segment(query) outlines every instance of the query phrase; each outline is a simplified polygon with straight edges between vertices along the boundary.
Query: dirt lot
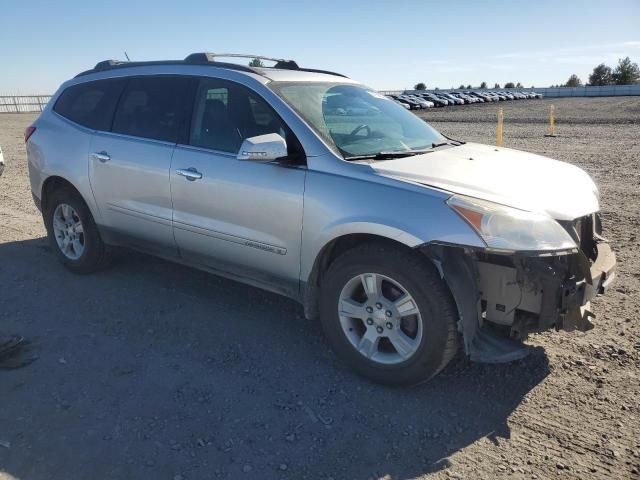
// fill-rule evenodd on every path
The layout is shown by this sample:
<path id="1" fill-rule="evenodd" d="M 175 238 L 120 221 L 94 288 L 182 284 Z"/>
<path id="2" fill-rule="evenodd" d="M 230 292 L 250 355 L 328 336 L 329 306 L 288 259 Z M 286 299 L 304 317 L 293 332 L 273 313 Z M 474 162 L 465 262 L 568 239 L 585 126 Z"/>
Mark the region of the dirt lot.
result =
<path id="1" fill-rule="evenodd" d="M 505 145 L 555 157 L 586 168 L 600 186 L 605 229 L 619 256 L 619 278 L 612 292 L 594 302 L 597 327 L 588 333 L 546 333 L 529 340 L 537 348 L 526 360 L 508 365 L 478 365 L 459 358 L 429 384 L 410 389 L 387 389 L 358 378 L 336 361 L 322 338 L 319 326 L 303 319 L 301 306 L 269 293 L 135 253 L 120 254 L 113 268 L 93 276 L 75 276 L 60 267 L 44 240 L 42 222 L 30 198 L 22 133 L 34 116 L 0 114 L 0 140 L 9 166 L 0 181 L 0 329 L 28 336 L 40 358 L 26 368 L 0 371 L 0 478 L 32 480 L 122 478 L 184 479 L 243 478 L 277 479 L 460 478 L 638 478 L 640 466 L 640 328 L 638 321 L 640 278 L 640 98 L 556 99 L 558 138 L 543 138 L 549 100 L 504 102 Z M 452 137 L 488 143 L 495 142 L 495 103 L 433 110 L 423 114 L 433 125 Z"/>

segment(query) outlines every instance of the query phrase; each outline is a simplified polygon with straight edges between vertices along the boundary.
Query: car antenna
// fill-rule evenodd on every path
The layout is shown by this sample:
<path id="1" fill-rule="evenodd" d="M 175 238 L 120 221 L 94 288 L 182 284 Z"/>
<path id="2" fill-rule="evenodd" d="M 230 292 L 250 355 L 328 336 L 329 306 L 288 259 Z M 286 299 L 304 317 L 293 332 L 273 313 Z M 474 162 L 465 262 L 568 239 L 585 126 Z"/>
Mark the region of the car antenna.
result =
<path id="1" fill-rule="evenodd" d="M 124 51 L 125 56 L 128 62 L 129 60 L 130 62 L 130 59 L 126 51 Z"/>

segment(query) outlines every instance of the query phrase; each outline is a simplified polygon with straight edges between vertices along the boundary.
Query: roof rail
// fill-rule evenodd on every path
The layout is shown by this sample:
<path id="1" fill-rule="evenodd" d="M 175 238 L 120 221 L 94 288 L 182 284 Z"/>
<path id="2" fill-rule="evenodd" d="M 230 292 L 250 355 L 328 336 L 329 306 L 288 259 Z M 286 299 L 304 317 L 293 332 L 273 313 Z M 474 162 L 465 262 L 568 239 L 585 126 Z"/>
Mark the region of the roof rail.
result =
<path id="1" fill-rule="evenodd" d="M 117 60 L 106 60 L 98 62 L 94 68 L 80 73 L 76 77 L 103 71 L 122 68 L 161 65 L 183 65 L 187 64 L 198 65 L 208 65 L 223 68 L 254 73 L 265 76 L 265 72 L 260 68 L 269 68 L 294 70 L 340 76 L 346 78 L 346 76 L 338 73 L 323 70 L 303 68 L 299 67 L 295 61 L 274 58 L 256 55 L 238 54 L 218 54 L 208 52 L 194 53 L 189 55 L 183 60 L 136 61 L 136 62 Z M 235 63 L 221 62 L 217 61 L 216 57 L 224 57 L 256 59 L 276 62 L 272 67 L 252 67 Z"/>
<path id="2" fill-rule="evenodd" d="M 305 68 L 300 67 L 294 60 L 288 60 L 257 55 L 233 53 L 223 53 L 201 52 L 199 53 L 192 53 L 185 58 L 185 63 L 209 64 L 214 63 L 218 64 L 216 57 L 229 58 L 239 58 L 254 59 L 270 61 L 276 63 L 271 67 L 250 67 L 251 70 L 262 74 L 257 68 L 269 68 L 293 70 L 334 75 L 348 78 L 344 75 L 339 73 L 324 70 Z"/>
<path id="3" fill-rule="evenodd" d="M 119 65 L 130 63 L 129 61 L 123 61 L 119 60 L 109 59 L 110 60 L 105 60 L 97 63 L 94 68 L 94 70 L 104 70 L 112 68 Z"/>
<path id="4" fill-rule="evenodd" d="M 291 62 L 295 64 L 295 61 L 273 58 L 264 56 L 256 55 L 233 53 L 222 53 L 202 52 L 197 53 L 192 53 L 185 58 L 185 62 L 190 63 L 205 63 L 216 62 L 216 57 L 231 58 L 237 58 L 256 59 L 270 61 L 277 63 L 286 63 Z"/>
<path id="5" fill-rule="evenodd" d="M 112 60 L 104 60 L 96 64 L 94 68 L 80 73 L 75 76 L 78 77 L 98 72 L 122 68 L 149 66 L 172 65 L 198 64 L 197 63 L 205 64 L 205 62 L 199 62 L 180 60 L 139 61 L 131 62 L 132 61 Z M 209 65 L 223 68 L 255 73 L 258 73 L 250 67 L 234 63 L 216 62 L 213 64 L 209 62 Z"/>

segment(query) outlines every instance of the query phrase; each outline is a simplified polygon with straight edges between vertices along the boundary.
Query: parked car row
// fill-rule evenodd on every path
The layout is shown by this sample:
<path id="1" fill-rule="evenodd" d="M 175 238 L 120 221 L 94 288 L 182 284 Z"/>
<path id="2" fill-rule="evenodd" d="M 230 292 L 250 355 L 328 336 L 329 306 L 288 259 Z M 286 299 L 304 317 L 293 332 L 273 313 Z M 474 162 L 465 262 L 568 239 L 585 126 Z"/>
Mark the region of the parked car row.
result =
<path id="1" fill-rule="evenodd" d="M 468 91 L 436 92 L 419 92 L 385 95 L 408 109 L 413 110 L 436 107 L 443 107 L 449 105 L 457 105 L 498 101 L 542 98 L 541 94 L 531 91 L 519 91 L 511 90 L 507 91 L 483 90 L 466 90 Z"/>

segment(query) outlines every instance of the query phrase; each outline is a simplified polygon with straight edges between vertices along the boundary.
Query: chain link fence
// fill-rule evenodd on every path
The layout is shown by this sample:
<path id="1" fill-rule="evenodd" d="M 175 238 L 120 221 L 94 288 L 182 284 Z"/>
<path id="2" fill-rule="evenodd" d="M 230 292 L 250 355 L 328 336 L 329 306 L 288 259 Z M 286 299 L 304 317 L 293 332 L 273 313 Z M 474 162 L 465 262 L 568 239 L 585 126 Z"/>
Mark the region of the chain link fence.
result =
<path id="1" fill-rule="evenodd" d="M 51 98 L 51 95 L 0 95 L 0 113 L 12 113 L 35 112 L 41 112 Z"/>

